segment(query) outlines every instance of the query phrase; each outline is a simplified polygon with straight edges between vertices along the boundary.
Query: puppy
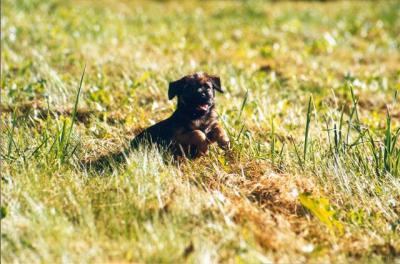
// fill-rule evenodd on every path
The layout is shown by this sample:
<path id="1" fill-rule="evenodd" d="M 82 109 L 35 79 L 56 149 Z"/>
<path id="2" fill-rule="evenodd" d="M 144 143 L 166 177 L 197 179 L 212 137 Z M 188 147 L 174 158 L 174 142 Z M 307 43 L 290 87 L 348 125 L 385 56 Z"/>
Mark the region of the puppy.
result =
<path id="1" fill-rule="evenodd" d="M 223 93 L 220 78 L 216 76 L 209 75 L 205 73 L 196 73 L 182 78 L 169 84 L 168 97 L 171 101 L 174 97 L 178 97 L 177 108 L 173 114 L 168 118 L 146 129 L 131 141 L 131 147 L 135 148 L 144 141 L 148 141 L 166 147 L 176 156 L 185 156 L 189 158 L 195 158 L 207 153 L 209 145 L 215 142 L 223 149 L 229 149 L 230 145 L 229 139 L 226 133 L 222 127 L 218 122 L 218 116 L 215 107 L 215 91 Z"/>

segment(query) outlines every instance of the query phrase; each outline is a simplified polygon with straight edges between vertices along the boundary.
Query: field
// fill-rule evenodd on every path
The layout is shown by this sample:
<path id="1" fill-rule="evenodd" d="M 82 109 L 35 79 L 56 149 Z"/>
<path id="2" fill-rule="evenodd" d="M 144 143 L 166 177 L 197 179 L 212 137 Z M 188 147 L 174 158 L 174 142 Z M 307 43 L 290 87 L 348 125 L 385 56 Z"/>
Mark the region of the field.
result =
<path id="1" fill-rule="evenodd" d="M 269 2 L 265 1 L 149 1 L 74 0 L 68 1 L 6 0 L 2 2 L 1 27 L 1 263 L 360 263 L 400 263 L 400 1 Z M 109 155 L 121 149 L 142 129 L 170 115 L 175 108 L 176 102 L 167 98 L 168 83 L 195 71 L 203 71 L 220 76 L 226 93 L 217 95 L 217 110 L 232 142 L 232 152 L 226 153 L 213 145 L 206 157 L 175 163 L 169 154 L 149 145 L 132 151 L 122 164 L 110 159 L 111 167 L 101 170 L 81 165 L 85 162 Z"/>

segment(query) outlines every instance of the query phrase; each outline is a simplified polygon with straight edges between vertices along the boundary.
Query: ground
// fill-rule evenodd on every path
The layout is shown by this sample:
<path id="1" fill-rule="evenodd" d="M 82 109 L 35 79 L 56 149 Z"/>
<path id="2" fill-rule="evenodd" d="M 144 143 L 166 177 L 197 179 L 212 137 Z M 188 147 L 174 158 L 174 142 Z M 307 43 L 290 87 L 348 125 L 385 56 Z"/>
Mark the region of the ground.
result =
<path id="1" fill-rule="evenodd" d="M 183 263 L 346 263 L 400 263 L 400 104 L 400 3 L 396 1 L 279 2 L 257 1 L 70 1 L 6 0 L 2 2 L 1 27 L 1 263 Z M 84 167 L 83 162 L 116 152 L 142 129 L 170 115 L 176 102 L 167 100 L 168 83 L 194 71 L 203 71 L 220 76 L 225 93 L 217 95 L 217 110 L 232 142 L 232 153 L 227 153 L 213 146 L 206 157 L 176 164 L 168 154 L 149 145 L 131 152 L 123 163 L 111 162 L 111 168 L 100 170 Z"/>

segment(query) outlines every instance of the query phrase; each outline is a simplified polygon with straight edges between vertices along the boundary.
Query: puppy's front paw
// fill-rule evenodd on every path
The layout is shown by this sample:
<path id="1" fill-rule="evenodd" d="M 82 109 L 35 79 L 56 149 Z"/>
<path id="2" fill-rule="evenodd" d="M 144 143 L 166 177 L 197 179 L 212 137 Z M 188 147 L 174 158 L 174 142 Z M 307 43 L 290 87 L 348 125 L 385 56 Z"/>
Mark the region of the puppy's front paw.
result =
<path id="1" fill-rule="evenodd" d="M 223 138 L 218 141 L 218 145 L 224 150 L 230 150 L 231 146 L 230 147 L 230 142 L 228 137 L 225 137 Z"/>

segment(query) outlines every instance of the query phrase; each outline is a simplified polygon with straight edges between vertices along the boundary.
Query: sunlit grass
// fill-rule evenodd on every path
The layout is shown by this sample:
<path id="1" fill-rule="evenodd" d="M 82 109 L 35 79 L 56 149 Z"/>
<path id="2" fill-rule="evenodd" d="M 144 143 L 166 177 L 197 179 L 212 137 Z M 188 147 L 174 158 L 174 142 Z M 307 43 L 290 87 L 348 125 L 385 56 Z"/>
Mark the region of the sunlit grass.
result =
<path id="1" fill-rule="evenodd" d="M 207 263 L 212 262 L 265 263 L 332 262 L 399 262 L 400 246 L 400 109 L 399 105 L 400 73 L 400 5 L 397 1 L 305 3 L 249 1 L 136 1 L 18 1 L 2 2 L 1 149 L 1 258 L 3 263 L 24 262 L 88 262 Z M 232 153 L 226 154 L 213 145 L 207 157 L 178 164 L 172 161 L 169 154 L 149 146 L 128 153 L 123 164 L 109 160 L 111 166 L 102 170 L 81 166 L 84 162 L 122 150 L 141 129 L 169 116 L 176 104 L 167 100 L 168 82 L 195 71 L 206 71 L 220 76 L 226 92 L 216 99 L 221 122 L 227 130 L 232 143 Z"/>

